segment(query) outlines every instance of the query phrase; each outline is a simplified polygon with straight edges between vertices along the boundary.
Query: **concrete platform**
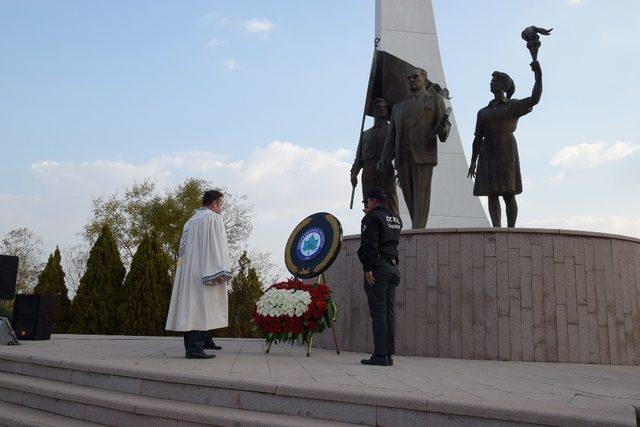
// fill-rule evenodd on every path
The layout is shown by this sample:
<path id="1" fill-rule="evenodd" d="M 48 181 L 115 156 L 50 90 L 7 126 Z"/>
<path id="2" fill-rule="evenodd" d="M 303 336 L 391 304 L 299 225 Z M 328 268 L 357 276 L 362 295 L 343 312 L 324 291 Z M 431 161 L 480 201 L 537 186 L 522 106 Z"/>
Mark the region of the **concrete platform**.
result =
<path id="1" fill-rule="evenodd" d="M 394 367 L 367 367 L 358 363 L 364 354 L 346 353 L 339 355 L 327 350 L 314 349 L 311 358 L 305 358 L 305 348 L 275 345 L 270 354 L 265 356 L 263 342 L 258 340 L 218 340 L 223 347 L 212 360 L 188 360 L 183 358 L 182 338 L 118 337 L 55 335 L 51 341 L 27 342 L 20 346 L 0 347 L 0 401 L 88 422 L 124 425 L 341 425 L 350 424 L 390 426 L 423 425 L 614 425 L 637 426 L 640 409 L 640 368 L 627 366 L 458 360 L 416 357 L 396 357 Z"/>

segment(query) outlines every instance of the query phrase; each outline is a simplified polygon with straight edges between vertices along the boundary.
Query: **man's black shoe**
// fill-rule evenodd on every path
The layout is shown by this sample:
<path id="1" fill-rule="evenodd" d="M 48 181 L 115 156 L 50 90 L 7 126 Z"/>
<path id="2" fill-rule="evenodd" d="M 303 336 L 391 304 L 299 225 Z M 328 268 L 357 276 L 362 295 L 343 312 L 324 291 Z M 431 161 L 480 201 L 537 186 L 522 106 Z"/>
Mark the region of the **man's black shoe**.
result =
<path id="1" fill-rule="evenodd" d="M 189 359 L 209 359 L 217 357 L 213 354 L 208 354 L 203 351 L 201 352 L 187 352 L 186 354 L 186 358 Z"/>
<path id="2" fill-rule="evenodd" d="M 215 342 L 211 341 L 209 342 L 204 344 L 204 349 L 219 350 L 223 349 L 222 348 L 221 346 L 215 344 Z"/>
<path id="3" fill-rule="evenodd" d="M 383 356 L 373 355 L 368 359 L 363 359 L 362 358 L 361 363 L 365 365 L 387 366 L 388 366 L 388 361 L 386 356 Z"/>
<path id="4" fill-rule="evenodd" d="M 393 360 L 392 355 L 387 355 L 388 366 L 393 366 Z"/>

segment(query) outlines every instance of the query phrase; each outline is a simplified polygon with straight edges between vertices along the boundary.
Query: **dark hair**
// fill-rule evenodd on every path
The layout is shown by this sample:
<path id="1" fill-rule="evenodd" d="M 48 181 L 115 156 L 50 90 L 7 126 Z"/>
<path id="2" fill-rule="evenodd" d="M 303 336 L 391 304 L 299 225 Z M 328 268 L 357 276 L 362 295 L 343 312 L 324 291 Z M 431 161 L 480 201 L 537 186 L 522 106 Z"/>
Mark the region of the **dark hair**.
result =
<path id="1" fill-rule="evenodd" d="M 205 206 L 209 206 L 209 205 L 223 197 L 225 197 L 223 193 L 217 190 L 207 190 L 206 192 L 205 190 L 202 200 L 202 205 Z"/>
<path id="2" fill-rule="evenodd" d="M 498 71 L 492 72 L 492 77 L 496 78 L 504 87 L 505 92 L 508 99 L 512 99 L 511 98 L 515 91 L 515 84 L 508 74 Z"/>
<path id="3" fill-rule="evenodd" d="M 385 191 L 380 187 L 373 187 L 368 191 L 366 195 L 366 199 L 373 199 L 377 200 L 381 202 L 386 202 L 387 198 L 387 195 Z"/>

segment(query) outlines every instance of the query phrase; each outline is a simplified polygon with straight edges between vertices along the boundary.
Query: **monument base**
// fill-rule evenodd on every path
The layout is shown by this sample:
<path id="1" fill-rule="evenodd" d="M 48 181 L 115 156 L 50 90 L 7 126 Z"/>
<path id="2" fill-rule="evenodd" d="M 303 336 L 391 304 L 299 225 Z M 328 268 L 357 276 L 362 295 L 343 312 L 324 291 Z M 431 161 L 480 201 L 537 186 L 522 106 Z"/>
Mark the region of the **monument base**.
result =
<path id="1" fill-rule="evenodd" d="M 400 263 L 401 282 L 397 290 L 396 317 L 396 353 L 400 355 L 489 360 L 556 362 L 626 365 L 640 365 L 640 239 L 608 234 L 564 230 L 471 228 L 463 229 L 408 230 L 401 234 Z M 340 309 L 337 327 L 340 348 L 346 351 L 371 352 L 373 348 L 371 324 L 363 283 L 362 269 L 356 253 L 360 243 L 359 235 L 344 236 L 342 251 L 326 275 L 326 283 L 332 287 L 334 300 Z M 334 349 L 333 339 L 329 330 L 315 340 L 317 347 Z"/>

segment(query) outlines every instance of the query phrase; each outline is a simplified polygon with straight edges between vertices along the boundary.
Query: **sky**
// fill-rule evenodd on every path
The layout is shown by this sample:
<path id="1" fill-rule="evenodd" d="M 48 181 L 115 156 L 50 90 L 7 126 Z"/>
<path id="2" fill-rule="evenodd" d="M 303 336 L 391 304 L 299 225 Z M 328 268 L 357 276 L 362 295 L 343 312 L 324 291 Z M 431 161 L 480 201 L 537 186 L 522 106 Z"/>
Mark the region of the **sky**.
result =
<path id="1" fill-rule="evenodd" d="M 254 231 L 249 246 L 272 253 L 272 261 L 283 266 L 283 250 L 290 232 L 303 217 L 320 210 L 334 213 L 342 223 L 345 234 L 358 233 L 361 211 L 348 209 L 350 191 L 349 172 L 357 143 L 374 39 L 374 4 L 373 0 L 273 1 L 113 1 L 109 2 L 0 0 L 0 237 L 16 227 L 27 227 L 43 237 L 45 251 L 77 243 L 94 197 L 111 194 L 144 179 L 154 179 L 162 191 L 192 176 L 211 180 L 235 194 L 245 195 L 255 208 Z M 528 25 L 554 28 L 552 36 L 544 38 L 539 57 L 545 77 L 542 101 L 531 114 L 520 121 L 517 133 L 525 191 L 519 197 L 519 226 L 608 232 L 640 237 L 640 120 L 636 103 L 640 98 L 640 3 L 636 0 L 509 0 L 433 0 L 444 70 L 465 151 L 470 156 L 476 113 L 492 99 L 487 87 L 493 70 L 507 71 L 516 82 L 516 97 L 528 96 L 533 83 L 529 54 L 519 34 Z"/>

